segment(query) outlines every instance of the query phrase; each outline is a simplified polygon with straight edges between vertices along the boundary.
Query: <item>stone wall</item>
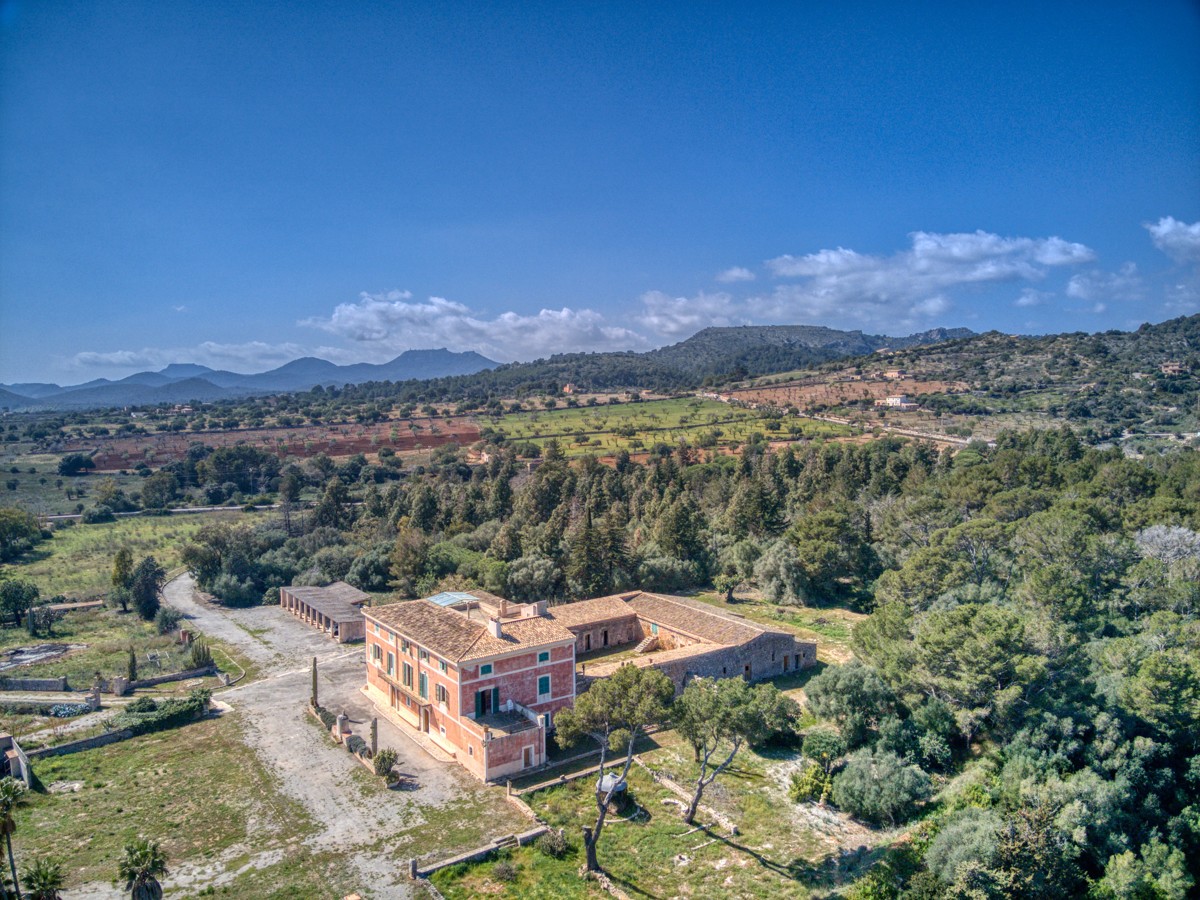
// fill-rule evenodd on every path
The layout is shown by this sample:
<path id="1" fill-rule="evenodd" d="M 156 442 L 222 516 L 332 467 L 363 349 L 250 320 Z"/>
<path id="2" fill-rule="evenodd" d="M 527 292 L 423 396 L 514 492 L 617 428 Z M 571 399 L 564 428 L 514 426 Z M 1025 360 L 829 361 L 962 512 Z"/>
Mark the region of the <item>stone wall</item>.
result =
<path id="1" fill-rule="evenodd" d="M 206 667 L 139 680 L 130 683 L 128 687 L 132 689 L 144 688 L 167 683 L 207 676 L 213 674 L 216 670 L 215 664 Z"/>
<path id="2" fill-rule="evenodd" d="M 28 757 L 15 737 L 5 733 L 0 735 L 0 751 L 3 755 L 5 773 L 23 782 L 30 789 L 33 785 L 33 777 Z"/>
<path id="3" fill-rule="evenodd" d="M 70 742 L 46 748 L 29 751 L 27 755 L 31 759 L 64 755 L 91 749 L 126 740 L 134 736 L 132 730 L 125 730 L 106 732 L 98 736 Z"/>
<path id="4" fill-rule="evenodd" d="M 751 681 L 759 681 L 813 666 L 816 661 L 816 645 L 810 642 L 800 641 L 789 635 L 767 632 L 742 645 L 732 646 L 713 645 L 711 651 L 698 650 L 695 654 L 675 659 L 655 660 L 653 651 L 645 655 L 648 662 L 669 676 L 679 691 L 692 677 L 743 677 Z"/>
<path id="5" fill-rule="evenodd" d="M 55 678 L 12 678 L 0 676 L 0 691 L 43 692 L 65 692 L 70 690 L 66 676 Z"/>
<path id="6" fill-rule="evenodd" d="M 576 655 L 605 648 L 638 643 L 643 637 L 641 624 L 635 615 L 581 627 L 576 626 L 569 629 L 576 635 Z"/>

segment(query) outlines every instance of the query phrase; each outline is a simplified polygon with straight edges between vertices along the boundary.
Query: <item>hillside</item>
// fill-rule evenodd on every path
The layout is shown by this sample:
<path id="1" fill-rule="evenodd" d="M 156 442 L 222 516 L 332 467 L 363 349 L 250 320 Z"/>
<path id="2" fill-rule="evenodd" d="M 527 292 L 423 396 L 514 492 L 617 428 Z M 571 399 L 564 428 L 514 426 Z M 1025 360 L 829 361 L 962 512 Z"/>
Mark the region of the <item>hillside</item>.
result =
<path id="1" fill-rule="evenodd" d="M 704 376 L 744 370 L 751 375 L 782 371 L 847 357 L 868 354 L 880 349 L 917 346 L 968 337 L 974 334 L 968 328 L 937 329 L 903 337 L 869 335 L 859 331 L 843 331 L 817 326 L 780 326 L 710 327 L 678 344 L 650 352 L 646 356 L 676 370 Z"/>
<path id="2" fill-rule="evenodd" d="M 889 409 L 887 419 L 895 424 L 964 429 L 949 433 L 997 434 L 999 430 L 1066 422 L 1093 432 L 1097 438 L 1149 434 L 1193 436 L 1200 431 L 1200 315 L 1140 326 L 1136 331 L 1023 336 L 990 332 L 934 344 L 828 363 L 792 379 L 764 379 L 758 384 L 789 398 L 787 403 L 844 415 L 847 407 L 872 408 L 876 391 L 864 382 L 880 378 L 880 369 L 902 370 L 908 375 L 884 393 L 906 392 L 920 402 L 921 412 L 906 416 Z M 863 378 L 858 400 L 803 404 L 797 397 L 824 383 L 831 387 L 830 396 L 845 395 L 848 382 Z M 944 389 L 947 384 L 957 385 L 953 392 Z"/>

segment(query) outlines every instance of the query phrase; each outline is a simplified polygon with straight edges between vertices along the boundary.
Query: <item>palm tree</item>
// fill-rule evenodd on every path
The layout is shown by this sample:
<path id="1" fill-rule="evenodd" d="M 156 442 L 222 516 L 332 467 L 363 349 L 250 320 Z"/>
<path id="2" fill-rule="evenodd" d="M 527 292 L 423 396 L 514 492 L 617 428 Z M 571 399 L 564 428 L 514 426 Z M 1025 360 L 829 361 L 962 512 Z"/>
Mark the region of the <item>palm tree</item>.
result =
<path id="1" fill-rule="evenodd" d="M 13 885 L 13 892 L 17 900 L 21 900 L 20 888 L 17 882 L 17 871 L 12 844 L 12 835 L 15 830 L 16 825 L 13 813 L 16 807 L 21 803 L 26 787 L 24 783 L 10 776 L 0 779 L 0 832 L 4 836 Z"/>
<path id="2" fill-rule="evenodd" d="M 63 867 L 61 863 L 47 858 L 39 858 L 26 868 L 22 878 L 22 883 L 28 892 L 26 900 L 62 900 L 59 891 L 64 885 Z"/>
<path id="3" fill-rule="evenodd" d="M 158 843 L 139 838 L 126 843 L 118 871 L 119 879 L 125 879 L 125 887 L 130 893 L 132 900 L 161 900 L 163 892 L 157 878 L 167 875 L 166 858 Z"/>

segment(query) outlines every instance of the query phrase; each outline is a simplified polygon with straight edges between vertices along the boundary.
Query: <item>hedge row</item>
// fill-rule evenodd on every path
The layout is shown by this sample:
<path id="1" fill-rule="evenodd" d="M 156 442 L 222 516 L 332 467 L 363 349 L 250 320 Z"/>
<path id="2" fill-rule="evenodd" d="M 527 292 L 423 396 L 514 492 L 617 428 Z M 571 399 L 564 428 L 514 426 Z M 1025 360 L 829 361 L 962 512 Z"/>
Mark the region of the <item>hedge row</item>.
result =
<path id="1" fill-rule="evenodd" d="M 127 729 L 138 735 L 175 727 L 200 719 L 208 708 L 212 692 L 206 689 L 197 689 L 190 692 L 186 698 L 172 698 L 157 702 L 152 701 L 153 708 L 147 708 L 151 705 L 143 702 L 149 698 L 139 698 L 136 709 L 127 708 L 111 720 L 113 729 Z"/>

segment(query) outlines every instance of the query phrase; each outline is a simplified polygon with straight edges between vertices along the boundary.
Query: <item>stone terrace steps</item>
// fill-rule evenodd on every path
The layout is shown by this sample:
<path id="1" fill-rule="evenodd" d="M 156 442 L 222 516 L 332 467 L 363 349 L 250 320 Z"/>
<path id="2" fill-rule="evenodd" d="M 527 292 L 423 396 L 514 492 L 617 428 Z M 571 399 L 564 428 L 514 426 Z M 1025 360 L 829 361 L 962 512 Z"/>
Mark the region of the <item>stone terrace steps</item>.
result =
<path id="1" fill-rule="evenodd" d="M 644 638 L 635 648 L 635 652 L 639 654 L 644 654 L 657 648 L 659 637 L 652 634 Z"/>

